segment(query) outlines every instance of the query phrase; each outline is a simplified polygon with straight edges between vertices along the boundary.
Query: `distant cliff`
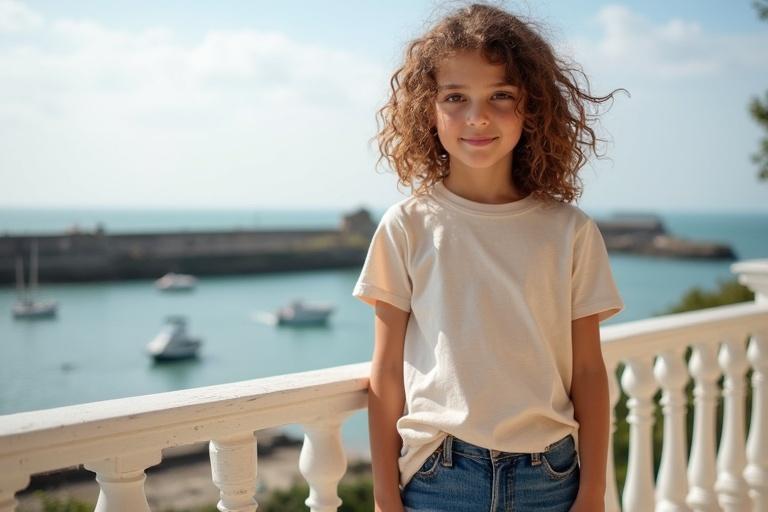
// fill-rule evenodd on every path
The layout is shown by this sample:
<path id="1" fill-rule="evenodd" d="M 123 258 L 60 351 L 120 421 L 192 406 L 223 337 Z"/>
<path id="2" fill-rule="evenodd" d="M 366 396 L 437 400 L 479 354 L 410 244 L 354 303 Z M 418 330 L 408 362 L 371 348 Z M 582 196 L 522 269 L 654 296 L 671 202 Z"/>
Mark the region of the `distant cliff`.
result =
<path id="1" fill-rule="evenodd" d="M 596 221 L 609 251 L 637 254 L 660 257 L 707 259 L 721 259 L 732 260 L 736 259 L 735 252 L 726 244 L 708 241 L 694 241 L 678 238 L 668 234 L 662 220 L 656 215 L 628 215 L 616 215 L 613 219 Z"/>
<path id="2" fill-rule="evenodd" d="M 31 242 L 37 242 L 39 257 L 39 280 L 45 282 L 111 280 L 157 278 L 168 272 L 188 273 L 198 275 L 235 274 L 357 267 L 362 265 L 376 224 L 367 210 L 361 209 L 343 217 L 338 230 L 279 230 L 189 231 L 163 233 L 107 234 L 102 228 L 92 232 L 14 236 L 0 236 L 0 284 L 14 283 L 16 260 L 22 258 L 27 269 Z M 733 251 L 725 245 L 708 242 L 695 242 L 677 239 L 668 235 L 661 221 L 654 217 L 635 217 L 597 221 L 609 251 L 668 257 L 695 258 L 735 258 Z"/>

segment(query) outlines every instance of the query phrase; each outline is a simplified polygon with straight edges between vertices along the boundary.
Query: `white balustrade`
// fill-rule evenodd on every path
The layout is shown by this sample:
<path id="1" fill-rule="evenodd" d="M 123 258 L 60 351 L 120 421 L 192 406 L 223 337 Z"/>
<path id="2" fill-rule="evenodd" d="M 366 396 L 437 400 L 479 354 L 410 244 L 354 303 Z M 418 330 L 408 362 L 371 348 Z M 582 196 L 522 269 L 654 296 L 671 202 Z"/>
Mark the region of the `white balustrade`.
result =
<path id="1" fill-rule="evenodd" d="M 694 400 L 694 418 L 691 451 L 688 468 L 689 492 L 687 498 L 688 505 L 696 512 L 715 512 L 720 510 L 714 489 L 716 478 L 716 412 L 719 393 L 718 382 L 720 371 L 717 359 L 718 343 L 701 343 L 694 345 L 689 363 L 690 374 L 694 379 L 695 384 L 693 392 Z"/>
<path id="2" fill-rule="evenodd" d="M 627 476 L 621 499 L 616 489 L 613 443 L 609 446 L 605 511 L 618 512 L 620 500 L 625 512 L 672 511 L 767 511 L 768 503 L 768 260 L 733 264 L 740 281 L 756 291 L 755 302 L 622 323 L 600 328 L 608 377 L 611 412 L 611 440 L 617 423 L 613 409 L 621 396 L 615 370 L 621 361 L 625 366 L 619 382 L 629 397 L 627 420 L 630 430 Z M 251 512 L 258 509 L 255 495 L 258 473 L 255 431 L 291 424 L 304 425 L 305 436 L 297 467 L 311 489 L 305 503 L 314 512 L 331 512 L 339 508 L 338 484 L 348 467 L 341 439 L 341 425 L 350 414 L 366 407 L 370 363 L 357 364 L 216 386 L 24 413 L 0 416 L 0 512 L 16 510 L 15 494 L 28 485 L 30 475 L 80 464 L 95 472 L 100 488 L 97 512 L 149 511 L 144 491 L 145 469 L 159 463 L 163 448 L 209 441 L 212 479 L 221 492 L 217 510 L 224 512 Z M 652 433 L 657 383 L 661 386 L 664 436 L 658 478 L 654 483 Z M 694 407 L 690 457 L 686 464 L 686 401 L 684 392 L 689 372 L 694 381 Z M 745 443 L 745 374 L 752 365 L 752 412 L 748 439 Z M 717 453 L 716 424 L 719 376 L 724 375 L 723 428 Z M 689 345 L 692 350 L 687 369 L 682 356 Z"/>
<path id="3" fill-rule="evenodd" d="M 644 512 L 652 509 L 654 496 L 652 430 L 654 419 L 654 409 L 653 396 L 656 390 L 652 368 L 652 357 L 636 357 L 627 361 L 621 380 L 622 387 L 629 397 L 627 402 L 628 412 L 627 420 L 630 430 L 630 441 L 627 474 L 623 494 L 623 511 L 628 512 Z"/>
<path id="4" fill-rule="evenodd" d="M 255 498 L 257 479 L 257 441 L 252 431 L 241 434 L 213 440 L 209 443 L 209 449 L 213 483 L 220 489 L 220 498 L 216 508 L 221 512 L 252 512 L 256 510 L 258 505 Z"/>
<path id="5" fill-rule="evenodd" d="M 754 511 L 768 511 L 768 445 L 766 428 L 768 430 L 768 329 L 762 326 L 752 330 L 752 337 L 748 352 L 748 357 L 753 369 L 752 382 L 752 414 L 750 430 L 747 446 L 747 467 L 745 471 L 745 477 L 750 487 L 749 493 L 754 503 Z M 755 294 L 755 304 L 768 305 L 768 259 L 739 262 L 731 266 L 731 271 L 737 275 L 740 283 L 750 288 Z"/>
<path id="6" fill-rule="evenodd" d="M 657 479 L 656 510 L 660 512 L 686 512 L 690 510 L 686 502 L 688 487 L 686 470 L 687 466 L 686 409 L 687 402 L 685 389 L 688 379 L 684 358 L 685 347 L 675 347 L 661 353 L 658 357 L 654 369 L 654 374 L 663 391 L 661 401 L 664 418 L 661 462 Z"/>
<path id="7" fill-rule="evenodd" d="M 337 417 L 304 424 L 305 436 L 299 460 L 299 470 L 309 485 L 310 491 L 309 497 L 305 501 L 311 512 L 335 512 L 342 502 L 337 493 L 338 483 L 346 471 L 347 463 L 346 457 L 341 439 L 341 429 L 342 417 Z"/>
<path id="8" fill-rule="evenodd" d="M 752 382 L 752 400 L 751 423 L 746 453 L 747 457 L 747 466 L 744 474 L 750 488 L 750 494 L 756 511 L 768 511 L 768 378 L 768 329 L 754 332 L 748 348 L 748 359 L 753 367 Z"/>
<path id="9" fill-rule="evenodd" d="M 726 512 L 740 512 L 751 509 L 746 481 L 742 475 L 746 465 L 745 446 L 745 374 L 748 369 L 744 343 L 741 339 L 735 338 L 726 340 L 722 343 L 718 358 L 721 369 L 725 377 L 723 388 L 724 405 L 723 414 L 723 427 L 717 461 L 718 474 L 715 486 L 721 508 Z"/>
<path id="10" fill-rule="evenodd" d="M 96 479 L 100 487 L 100 491 L 94 512 L 146 512 L 150 511 L 144 491 L 145 472 L 147 468 L 160 463 L 161 459 L 161 453 L 159 449 L 128 454 L 87 462 L 85 468 L 96 473 Z"/>

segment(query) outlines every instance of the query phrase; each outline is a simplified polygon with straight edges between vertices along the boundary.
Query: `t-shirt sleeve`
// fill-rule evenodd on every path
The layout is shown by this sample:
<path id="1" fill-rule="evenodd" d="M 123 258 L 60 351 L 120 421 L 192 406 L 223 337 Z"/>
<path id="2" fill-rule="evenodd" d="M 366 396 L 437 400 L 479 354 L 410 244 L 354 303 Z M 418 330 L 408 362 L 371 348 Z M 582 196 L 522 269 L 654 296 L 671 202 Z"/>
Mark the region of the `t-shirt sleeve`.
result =
<path id="1" fill-rule="evenodd" d="M 375 307 L 376 299 L 389 303 L 406 312 L 410 312 L 412 286 L 407 267 L 407 240 L 405 230 L 396 215 L 394 210 L 391 206 L 382 218 L 374 233 L 359 277 L 354 287 L 352 295 Z"/>
<path id="2" fill-rule="evenodd" d="M 580 228 L 575 237 L 572 272 L 572 320 L 597 313 L 600 322 L 612 317 L 624 309 L 624 304 L 613 278 L 608 255 L 604 240 L 594 220 L 590 219 Z"/>

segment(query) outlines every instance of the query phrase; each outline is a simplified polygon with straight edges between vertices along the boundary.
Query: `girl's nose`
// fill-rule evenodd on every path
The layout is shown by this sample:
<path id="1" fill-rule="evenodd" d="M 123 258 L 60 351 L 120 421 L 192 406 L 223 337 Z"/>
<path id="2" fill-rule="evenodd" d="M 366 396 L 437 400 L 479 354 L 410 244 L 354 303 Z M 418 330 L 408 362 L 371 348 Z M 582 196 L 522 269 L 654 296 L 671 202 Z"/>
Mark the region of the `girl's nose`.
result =
<path id="1" fill-rule="evenodd" d="M 470 106 L 467 111 L 466 120 L 467 124 L 471 126 L 486 126 L 489 122 L 488 116 L 485 107 L 481 104 L 475 104 L 474 106 Z"/>

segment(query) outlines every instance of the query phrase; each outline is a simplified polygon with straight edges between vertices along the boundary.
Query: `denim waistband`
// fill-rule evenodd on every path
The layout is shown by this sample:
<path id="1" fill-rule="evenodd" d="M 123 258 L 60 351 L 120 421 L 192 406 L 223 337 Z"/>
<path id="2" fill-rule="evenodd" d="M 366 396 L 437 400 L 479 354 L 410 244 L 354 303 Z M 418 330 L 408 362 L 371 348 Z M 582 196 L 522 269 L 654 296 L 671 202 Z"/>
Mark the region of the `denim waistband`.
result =
<path id="1" fill-rule="evenodd" d="M 451 465 L 451 454 L 456 453 L 489 460 L 499 460 L 509 458 L 530 456 L 533 465 L 538 465 L 540 462 L 540 455 L 558 447 L 565 443 L 575 443 L 573 436 L 569 434 L 559 440 L 546 446 L 543 452 L 507 452 L 485 448 L 475 445 L 447 433 L 442 445 L 444 453 L 443 459 L 445 464 Z"/>

